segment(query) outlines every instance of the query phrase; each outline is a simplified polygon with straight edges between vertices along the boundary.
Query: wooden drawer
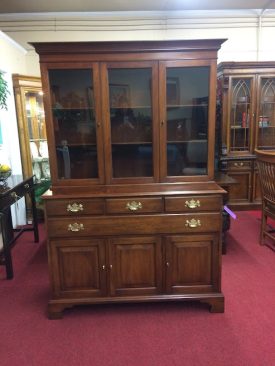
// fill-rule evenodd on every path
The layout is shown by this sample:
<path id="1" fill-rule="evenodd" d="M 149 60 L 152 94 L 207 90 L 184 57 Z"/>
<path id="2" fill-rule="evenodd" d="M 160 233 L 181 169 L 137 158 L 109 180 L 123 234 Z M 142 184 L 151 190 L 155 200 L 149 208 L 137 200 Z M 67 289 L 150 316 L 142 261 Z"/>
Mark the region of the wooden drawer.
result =
<path id="1" fill-rule="evenodd" d="M 208 232 L 216 232 L 220 230 L 221 222 L 221 214 L 217 213 L 196 213 L 192 214 L 176 214 L 136 215 L 85 217 L 63 218 L 58 220 L 53 218 L 48 219 L 48 234 L 50 238 L 59 237 L 70 237 L 95 236 L 93 237 L 104 236 L 146 234 L 176 234 L 185 233 Z"/>
<path id="2" fill-rule="evenodd" d="M 74 199 L 62 200 L 56 199 L 52 201 L 50 200 L 46 201 L 46 211 L 48 216 L 66 216 L 70 215 L 74 216 L 96 214 L 104 214 L 104 199 Z"/>
<path id="3" fill-rule="evenodd" d="M 231 170 L 244 170 L 251 169 L 252 165 L 252 162 L 250 161 L 229 161 L 228 164 L 228 169 Z"/>
<path id="4" fill-rule="evenodd" d="M 108 199 L 106 201 L 106 212 L 113 214 L 133 214 L 154 213 L 163 212 L 163 202 L 161 197 L 139 198 L 141 197 L 128 197 L 130 198 Z"/>
<path id="5" fill-rule="evenodd" d="M 165 212 L 191 212 L 212 211 L 220 211 L 222 203 L 221 197 L 201 196 L 192 196 L 180 197 L 175 196 L 171 197 L 165 197 Z"/>

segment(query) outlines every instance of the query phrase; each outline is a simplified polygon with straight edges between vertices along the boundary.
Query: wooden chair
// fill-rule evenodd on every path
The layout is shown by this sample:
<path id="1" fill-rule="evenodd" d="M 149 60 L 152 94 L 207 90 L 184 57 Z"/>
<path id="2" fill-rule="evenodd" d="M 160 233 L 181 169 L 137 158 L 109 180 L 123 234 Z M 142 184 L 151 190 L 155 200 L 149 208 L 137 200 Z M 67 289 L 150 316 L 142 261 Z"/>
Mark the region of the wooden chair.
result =
<path id="1" fill-rule="evenodd" d="M 260 240 L 260 244 L 264 244 L 270 247 L 275 251 L 275 225 L 272 226 L 267 223 L 268 218 L 275 220 L 275 150 L 269 151 L 265 151 L 255 150 L 256 155 L 257 167 L 258 165 L 260 183 L 262 195 L 262 214 L 261 225 Z M 267 236 L 271 240 L 265 240 Z"/>

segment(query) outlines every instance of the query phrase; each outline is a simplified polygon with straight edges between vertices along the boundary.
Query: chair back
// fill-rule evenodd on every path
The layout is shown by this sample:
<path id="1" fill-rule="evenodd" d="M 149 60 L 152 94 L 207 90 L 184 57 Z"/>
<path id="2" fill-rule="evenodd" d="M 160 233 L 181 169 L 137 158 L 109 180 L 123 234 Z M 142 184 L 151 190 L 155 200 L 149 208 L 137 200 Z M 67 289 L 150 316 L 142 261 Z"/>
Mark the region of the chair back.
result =
<path id="1" fill-rule="evenodd" d="M 256 155 L 256 159 L 259 172 L 259 176 L 263 201 L 268 201 L 265 203 L 270 203 L 275 206 L 275 150 L 263 151 L 255 150 Z"/>

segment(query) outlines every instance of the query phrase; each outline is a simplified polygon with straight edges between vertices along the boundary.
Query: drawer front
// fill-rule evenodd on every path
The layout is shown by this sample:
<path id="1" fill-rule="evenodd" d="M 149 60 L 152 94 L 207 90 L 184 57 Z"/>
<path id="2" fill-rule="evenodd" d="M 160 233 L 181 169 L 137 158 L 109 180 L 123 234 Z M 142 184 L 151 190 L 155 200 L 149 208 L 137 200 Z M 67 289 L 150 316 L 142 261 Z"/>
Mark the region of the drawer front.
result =
<path id="1" fill-rule="evenodd" d="M 50 200 L 46 201 L 46 211 L 48 216 L 74 216 L 96 214 L 104 214 L 104 199 L 80 199 L 60 200 L 56 199 L 54 200 Z"/>
<path id="2" fill-rule="evenodd" d="M 228 169 L 231 170 L 242 170 L 251 169 L 252 165 L 252 162 L 250 161 L 229 161 L 228 164 Z"/>
<path id="3" fill-rule="evenodd" d="M 195 232 L 216 232 L 220 230 L 221 224 L 221 214 L 217 213 L 195 213 L 193 214 L 174 214 L 138 215 L 90 217 L 80 217 L 64 218 L 57 220 L 53 218 L 49 218 L 47 223 L 48 227 L 48 233 L 49 237 L 68 237 L 91 236 L 95 237 L 109 235 L 113 236 L 116 235 L 152 234 L 197 233 Z"/>
<path id="4" fill-rule="evenodd" d="M 193 196 L 179 197 L 173 196 L 175 197 L 165 197 L 165 212 L 189 212 L 214 211 L 221 211 L 222 201 L 221 197 L 199 196 Z"/>
<path id="5" fill-rule="evenodd" d="M 132 214 L 153 213 L 158 213 L 163 211 L 163 202 L 161 197 L 148 198 L 132 197 L 127 198 L 119 199 L 106 199 L 106 213 L 117 214 Z"/>

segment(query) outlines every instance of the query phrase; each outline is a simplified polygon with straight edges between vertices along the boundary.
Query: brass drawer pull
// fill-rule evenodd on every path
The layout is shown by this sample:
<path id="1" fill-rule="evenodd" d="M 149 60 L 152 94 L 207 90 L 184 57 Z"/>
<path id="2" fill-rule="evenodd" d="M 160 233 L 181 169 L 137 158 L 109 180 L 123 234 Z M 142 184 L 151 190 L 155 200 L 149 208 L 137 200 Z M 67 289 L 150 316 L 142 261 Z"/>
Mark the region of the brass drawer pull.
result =
<path id="1" fill-rule="evenodd" d="M 131 211 L 136 211 L 140 209 L 142 209 L 142 204 L 141 202 L 131 201 L 133 202 L 129 202 L 126 204 L 126 208 Z"/>
<path id="2" fill-rule="evenodd" d="M 14 199 L 16 201 L 18 201 L 21 197 L 16 194 L 16 192 L 11 192 L 11 194 L 10 194 L 13 200 Z"/>
<path id="3" fill-rule="evenodd" d="M 186 201 L 185 203 L 185 207 L 187 207 L 191 209 L 193 209 L 199 207 L 200 207 L 200 201 L 198 200 L 194 201 L 196 200 L 192 199 L 190 201 Z"/>
<path id="4" fill-rule="evenodd" d="M 79 223 L 72 223 L 74 224 L 69 224 L 68 227 L 68 231 L 77 232 L 81 230 L 84 230 L 84 225 L 82 223 L 78 224 Z"/>
<path id="5" fill-rule="evenodd" d="M 243 167 L 244 165 L 244 163 L 242 162 L 237 163 L 239 162 L 235 162 L 234 165 L 236 167 Z"/>
<path id="6" fill-rule="evenodd" d="M 67 205 L 67 211 L 70 212 L 76 212 L 83 211 L 83 209 L 84 209 L 82 204 L 74 203 L 72 205 L 70 204 Z"/>
<path id="7" fill-rule="evenodd" d="M 201 226 L 201 224 L 200 220 L 192 219 L 190 220 L 186 220 L 186 224 L 185 225 L 186 227 L 195 228 L 199 226 Z"/>

